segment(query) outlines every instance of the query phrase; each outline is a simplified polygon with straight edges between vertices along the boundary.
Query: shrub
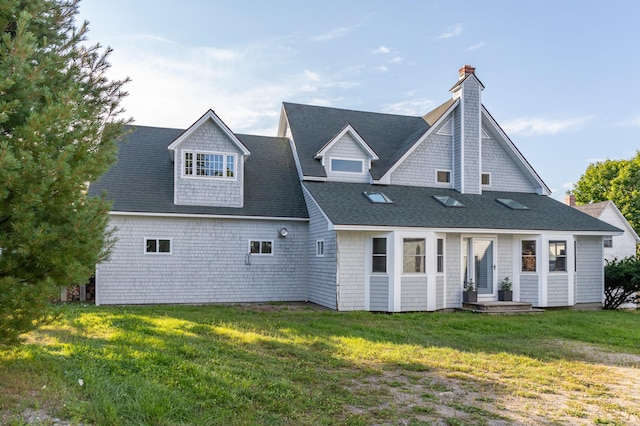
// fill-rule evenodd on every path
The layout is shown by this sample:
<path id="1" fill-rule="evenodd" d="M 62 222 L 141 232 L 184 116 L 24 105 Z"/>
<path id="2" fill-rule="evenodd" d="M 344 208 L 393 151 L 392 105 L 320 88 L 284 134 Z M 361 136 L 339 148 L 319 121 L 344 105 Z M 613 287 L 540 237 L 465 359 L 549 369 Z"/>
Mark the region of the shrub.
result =
<path id="1" fill-rule="evenodd" d="M 604 269 L 605 281 L 605 294 L 604 309 L 617 309 L 624 303 L 640 301 L 640 259 L 634 255 L 620 260 L 616 259 L 607 262 Z"/>

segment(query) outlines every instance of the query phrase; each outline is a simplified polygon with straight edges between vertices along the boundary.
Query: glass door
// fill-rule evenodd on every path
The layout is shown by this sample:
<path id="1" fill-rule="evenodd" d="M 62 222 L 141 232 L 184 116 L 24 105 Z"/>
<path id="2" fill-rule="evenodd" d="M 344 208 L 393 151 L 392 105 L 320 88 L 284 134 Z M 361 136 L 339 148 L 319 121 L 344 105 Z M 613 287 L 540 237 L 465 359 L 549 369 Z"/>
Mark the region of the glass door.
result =
<path id="1" fill-rule="evenodd" d="M 496 267 L 495 250 L 495 238 L 480 237 L 478 238 L 464 238 L 463 243 L 463 249 L 464 281 L 468 281 L 470 277 L 475 284 L 479 299 L 490 300 L 495 300 L 497 296 L 497 292 L 495 274 Z"/>

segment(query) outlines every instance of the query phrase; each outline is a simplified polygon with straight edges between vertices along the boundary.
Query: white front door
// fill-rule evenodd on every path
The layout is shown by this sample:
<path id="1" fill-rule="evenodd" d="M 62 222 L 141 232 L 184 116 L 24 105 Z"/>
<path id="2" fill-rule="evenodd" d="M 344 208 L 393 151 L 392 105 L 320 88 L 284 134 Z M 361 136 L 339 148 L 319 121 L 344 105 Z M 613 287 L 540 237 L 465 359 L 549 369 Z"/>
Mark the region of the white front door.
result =
<path id="1" fill-rule="evenodd" d="M 496 241 L 495 237 L 473 237 L 471 238 L 464 238 L 463 244 L 464 262 L 464 278 L 467 282 L 470 278 L 474 281 L 478 294 L 478 301 L 492 301 L 497 300 L 496 271 L 496 257 L 495 253 Z"/>

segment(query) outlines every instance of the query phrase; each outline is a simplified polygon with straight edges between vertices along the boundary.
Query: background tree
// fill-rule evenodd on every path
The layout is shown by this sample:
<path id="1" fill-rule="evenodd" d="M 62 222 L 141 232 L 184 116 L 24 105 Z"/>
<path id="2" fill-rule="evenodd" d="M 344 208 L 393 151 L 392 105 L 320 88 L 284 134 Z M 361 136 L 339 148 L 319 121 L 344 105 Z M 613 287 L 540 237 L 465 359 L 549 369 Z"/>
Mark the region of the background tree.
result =
<path id="1" fill-rule="evenodd" d="M 121 88 L 126 81 L 110 81 L 105 77 L 110 49 L 86 45 L 87 23 L 76 28 L 75 17 L 78 12 L 78 0 L 0 0 L 0 184 L 0 342 L 15 340 L 19 334 L 34 327 L 46 316 L 50 298 L 59 292 L 60 286 L 83 283 L 90 277 L 96 264 L 106 256 L 111 243 L 108 225 L 108 204 L 105 200 L 86 196 L 86 186 L 107 170 L 115 159 L 116 149 L 115 140 L 120 136 L 125 120 L 119 119 L 121 99 L 127 94 Z"/>
<path id="2" fill-rule="evenodd" d="M 572 192 L 575 196 L 577 204 L 585 204 L 609 200 L 613 201 L 626 219 L 635 230 L 640 234 L 640 150 L 634 157 L 628 160 L 609 160 L 593 163 L 588 166 L 585 172 L 574 186 Z"/>

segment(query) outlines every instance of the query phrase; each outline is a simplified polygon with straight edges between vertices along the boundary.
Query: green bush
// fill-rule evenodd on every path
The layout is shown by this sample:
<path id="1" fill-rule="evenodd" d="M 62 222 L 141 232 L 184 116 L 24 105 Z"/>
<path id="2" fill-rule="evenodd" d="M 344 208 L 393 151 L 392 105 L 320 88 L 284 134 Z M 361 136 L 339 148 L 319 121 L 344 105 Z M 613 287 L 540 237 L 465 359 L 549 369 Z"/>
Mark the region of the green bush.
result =
<path id="1" fill-rule="evenodd" d="M 629 302 L 634 302 L 636 303 L 640 301 L 640 259 L 634 255 L 620 260 L 616 259 L 607 262 L 605 266 L 605 294 L 604 309 L 617 309 L 623 304 Z"/>

